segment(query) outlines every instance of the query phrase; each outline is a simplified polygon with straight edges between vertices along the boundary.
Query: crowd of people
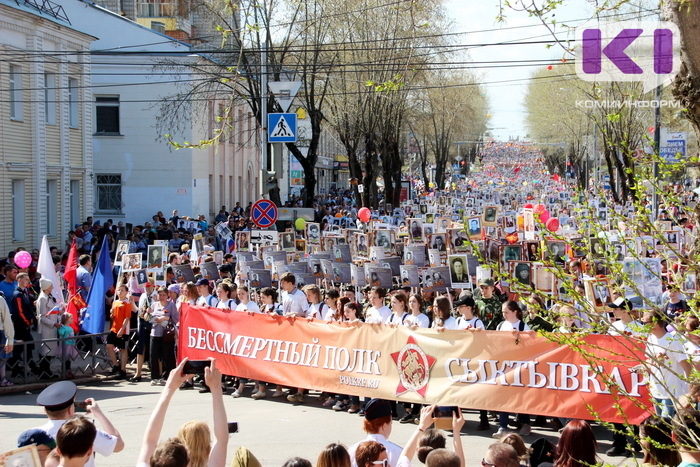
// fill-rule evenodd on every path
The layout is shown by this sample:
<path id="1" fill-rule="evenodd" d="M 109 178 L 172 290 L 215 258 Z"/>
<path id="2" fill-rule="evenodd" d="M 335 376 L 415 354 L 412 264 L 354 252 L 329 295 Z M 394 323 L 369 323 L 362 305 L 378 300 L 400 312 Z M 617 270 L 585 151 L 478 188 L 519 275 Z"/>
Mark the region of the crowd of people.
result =
<path id="1" fill-rule="evenodd" d="M 185 434 L 162 447 L 158 438 L 170 397 L 177 388 L 212 393 L 215 408 L 228 390 L 234 398 L 245 397 L 252 387 L 251 398 L 284 398 L 296 404 L 305 403 L 312 388 L 289 388 L 284 381 L 249 381 L 237 375 L 221 375 L 214 365 L 202 375 L 185 375 L 177 361 L 178 324 L 183 304 L 318 320 L 444 330 L 530 332 L 553 336 L 577 333 L 593 333 L 645 340 L 646 359 L 636 368 L 646 374 L 656 410 L 640 428 L 647 437 L 666 436 L 665 441 L 628 442 L 628 428 L 616 424 L 609 456 L 630 456 L 635 448 L 644 449 L 652 464 L 672 450 L 685 459 L 698 455 L 687 441 L 680 450 L 668 446 L 689 438 L 697 426 L 696 409 L 699 391 L 692 378 L 700 362 L 699 321 L 692 308 L 697 279 L 684 257 L 696 240 L 690 216 L 698 195 L 679 186 L 676 201 L 663 206 L 642 235 L 633 229 L 629 220 L 640 206 L 614 204 L 604 193 L 577 193 L 567 184 L 544 175 L 536 153 L 502 145 L 493 147 L 482 162 L 482 170 L 449 190 L 422 193 L 398 207 L 389 207 L 367 214 L 353 206 L 343 193 L 319 200 L 314 221 L 288 228 L 295 241 L 289 246 L 273 241 L 242 244 L 240 232 L 253 233 L 249 207 L 222 208 L 210 224 L 206 217 L 182 218 L 176 210 L 168 220 L 159 212 L 141 226 L 89 220 L 71 232 L 64 251 L 52 250 L 59 280 L 74 241 L 81 253 L 78 271 L 79 294 L 86 298 L 103 237 L 116 263 L 118 242 L 128 241 L 128 253 L 147 254 L 149 245 L 167 244 L 167 257 L 161 270 L 141 280 L 138 273 L 114 267 L 115 288 L 106 296 L 110 330 L 105 340 L 114 378 L 164 386 L 163 396 L 150 421 L 139 459 L 140 465 L 166 465 L 157 459 L 193 456 Z M 0 379 L 0 386 L 13 385 L 12 379 L 25 370 L 48 378 L 55 374 L 54 359 L 62 363 L 60 374 L 73 378 L 70 363 L 80 351 L 71 316 L 56 303 L 52 289 L 65 287 L 37 274 L 35 264 L 19 269 L 9 252 L 0 286 Z M 318 397 L 328 409 L 363 415 L 368 439 L 351 447 L 330 446 L 322 453 L 336 465 L 408 465 L 424 441 L 441 453 L 441 435 L 430 431 L 434 407 L 364 399 L 351 395 L 321 393 Z M 554 418 L 546 414 L 513 414 L 481 411 L 477 431 L 491 430 L 492 420 L 498 422 L 493 437 L 499 440 L 484 456 L 483 467 L 517 466 L 536 452 L 549 452 L 552 465 L 597 464 L 595 440 L 587 422 Z M 558 446 L 523 448 L 533 426 L 548 426 L 562 433 Z M 404 449 L 387 441 L 392 420 L 419 425 Z M 458 436 L 454 436 L 453 454 L 425 455 L 425 465 L 465 465 Z M 205 456 L 215 466 L 226 456 L 221 422 L 215 411 L 214 442 Z M 325 264 L 346 264 L 351 273 L 346 281 L 341 270 L 328 269 Z M 452 422 L 455 435 L 462 431 L 463 419 L 458 409 Z M 182 264 L 190 267 L 192 281 L 179 274 Z M 41 342 L 37 356 L 32 344 L 14 346 L 14 342 Z M 268 272 L 269 283 L 262 285 L 259 273 Z M 206 263 L 216 263 L 213 276 Z M 235 457 L 251 459 L 244 451 Z M 557 218 L 551 228 L 546 218 Z M 143 371 L 147 362 L 150 378 Z"/>
<path id="2" fill-rule="evenodd" d="M 421 464 L 432 467 L 466 467 L 461 433 L 465 422 L 461 410 L 450 411 L 449 429 L 452 433 L 451 450 L 444 432 L 436 428 L 438 420 L 446 420 L 437 405 L 427 405 L 420 410 L 415 429 L 403 447 L 390 440 L 393 420 L 390 400 L 370 399 L 365 406 L 362 427 L 367 436 L 348 446 L 340 443 L 332 443 L 322 448 L 315 463 L 316 467 L 373 467 L 377 465 L 396 467 L 409 467 L 415 457 Z M 26 430 L 18 435 L 17 448 L 3 455 L 7 466 L 28 450 L 35 451 L 42 466 L 95 466 L 96 455 L 109 456 L 123 450 L 125 446 L 122 436 L 93 398 L 77 398 L 78 388 L 70 380 L 51 384 L 38 395 L 37 404 L 42 406 L 48 421 L 42 426 Z M 171 401 L 179 386 L 194 375 L 186 373 L 188 361 L 186 357 L 170 374 L 145 429 L 136 465 L 162 467 L 224 466 L 227 462 L 230 429 L 221 388 L 222 376 L 213 358 L 201 373 L 208 386 L 212 388 L 212 427 L 199 420 L 188 421 L 179 428 L 176 436 L 162 441 L 160 437 Z M 597 452 L 597 441 L 590 423 L 584 420 L 569 420 L 561 430 L 561 436 L 556 444 L 542 437 L 528 445 L 518 433 L 505 433 L 483 453 L 482 466 L 507 467 L 586 467 L 603 463 Z M 700 413 L 694 408 L 683 408 L 672 418 L 650 417 L 641 424 L 640 439 L 644 465 L 657 466 L 686 466 L 700 463 L 700 449 L 696 446 L 700 433 Z M 262 465 L 255 455 L 244 446 L 239 446 L 233 454 L 231 465 L 237 467 L 258 467 Z M 282 467 L 312 467 L 311 460 L 293 456 Z M 87 415 L 75 412 L 82 406 Z"/>

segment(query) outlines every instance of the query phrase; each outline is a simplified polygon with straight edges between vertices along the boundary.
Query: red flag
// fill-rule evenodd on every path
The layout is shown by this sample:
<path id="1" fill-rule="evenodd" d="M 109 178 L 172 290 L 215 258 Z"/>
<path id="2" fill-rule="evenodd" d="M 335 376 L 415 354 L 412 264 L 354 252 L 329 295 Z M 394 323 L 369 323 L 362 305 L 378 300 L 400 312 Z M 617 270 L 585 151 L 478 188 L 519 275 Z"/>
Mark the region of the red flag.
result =
<path id="1" fill-rule="evenodd" d="M 517 174 L 521 169 L 521 167 L 519 166 L 515 168 L 513 172 L 515 174 Z"/>
<path id="2" fill-rule="evenodd" d="M 553 180 L 557 182 L 561 181 L 560 180 L 560 176 L 558 174 L 554 174 L 551 178 Z"/>
<path id="3" fill-rule="evenodd" d="M 78 256 L 77 245 L 75 240 L 73 240 L 67 261 L 63 276 L 67 286 L 68 294 L 67 310 L 73 317 L 73 322 L 71 326 L 77 334 L 79 328 L 79 310 L 84 307 L 77 303 L 78 300 L 84 303 L 81 296 L 77 292 L 77 278 Z"/>

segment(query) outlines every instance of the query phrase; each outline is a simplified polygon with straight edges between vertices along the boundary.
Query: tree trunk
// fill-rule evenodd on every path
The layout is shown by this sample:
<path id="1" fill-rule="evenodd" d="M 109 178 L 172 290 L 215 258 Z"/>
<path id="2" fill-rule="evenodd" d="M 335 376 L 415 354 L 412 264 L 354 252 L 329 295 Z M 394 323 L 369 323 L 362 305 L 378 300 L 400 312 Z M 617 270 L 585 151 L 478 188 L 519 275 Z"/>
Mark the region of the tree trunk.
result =
<path id="1" fill-rule="evenodd" d="M 681 67 L 676 77 L 672 91 L 674 96 L 681 104 L 685 110 L 684 115 L 692 124 L 696 133 L 696 137 L 700 138 L 700 30 L 698 26 L 700 22 L 700 10 L 693 2 L 664 2 L 664 7 L 674 20 L 680 31 L 682 43 Z"/>

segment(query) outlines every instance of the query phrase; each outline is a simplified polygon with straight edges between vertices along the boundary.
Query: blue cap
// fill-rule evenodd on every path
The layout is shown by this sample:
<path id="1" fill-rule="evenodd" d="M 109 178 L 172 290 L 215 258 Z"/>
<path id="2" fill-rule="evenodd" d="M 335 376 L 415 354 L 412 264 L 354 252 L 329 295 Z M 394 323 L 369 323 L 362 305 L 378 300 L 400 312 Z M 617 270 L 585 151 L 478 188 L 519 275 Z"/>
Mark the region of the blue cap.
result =
<path id="1" fill-rule="evenodd" d="M 77 392 L 77 387 L 72 381 L 62 381 L 50 385 L 41 392 L 37 398 L 37 404 L 45 407 L 49 410 L 62 410 L 66 408 L 72 403 Z"/>
<path id="2" fill-rule="evenodd" d="M 45 445 L 53 449 L 56 447 L 56 440 L 45 431 L 39 428 L 32 428 L 21 433 L 18 438 L 18 447 L 22 447 L 30 445 Z"/>

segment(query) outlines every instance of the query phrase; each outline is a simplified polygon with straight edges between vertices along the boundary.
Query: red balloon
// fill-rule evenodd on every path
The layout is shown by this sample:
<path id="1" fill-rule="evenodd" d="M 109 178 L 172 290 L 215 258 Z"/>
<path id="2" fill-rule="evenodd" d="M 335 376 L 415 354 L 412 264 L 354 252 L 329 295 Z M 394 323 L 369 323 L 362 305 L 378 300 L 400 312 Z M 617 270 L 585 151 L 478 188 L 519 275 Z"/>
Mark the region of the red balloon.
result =
<path id="1" fill-rule="evenodd" d="M 555 232 L 559 229 L 560 225 L 558 218 L 552 217 L 553 218 L 549 218 L 546 222 L 546 227 L 549 231 L 554 232 Z"/>
<path id="2" fill-rule="evenodd" d="M 371 212 L 367 207 L 363 207 L 358 210 L 358 217 L 363 223 L 367 223 L 370 220 L 371 216 Z"/>
<path id="3" fill-rule="evenodd" d="M 539 214 L 539 218 L 540 222 L 545 223 L 550 219 L 550 214 L 548 210 L 546 210 Z"/>
<path id="4" fill-rule="evenodd" d="M 525 209 L 532 209 L 534 207 L 532 203 L 526 203 L 524 206 Z"/>

